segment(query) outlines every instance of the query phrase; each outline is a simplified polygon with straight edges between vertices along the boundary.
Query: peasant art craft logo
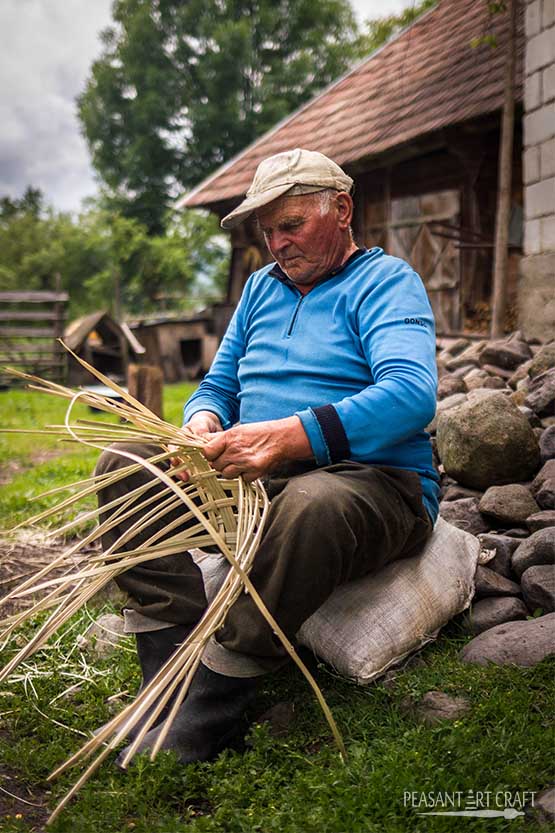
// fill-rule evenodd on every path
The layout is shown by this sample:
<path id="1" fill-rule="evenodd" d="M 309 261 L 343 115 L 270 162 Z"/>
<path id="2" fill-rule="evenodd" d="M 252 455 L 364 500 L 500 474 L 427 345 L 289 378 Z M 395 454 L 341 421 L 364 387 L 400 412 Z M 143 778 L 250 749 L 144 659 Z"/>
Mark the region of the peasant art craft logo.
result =
<path id="1" fill-rule="evenodd" d="M 491 791 L 467 790 L 469 791 L 434 792 L 404 791 L 403 796 L 403 805 L 416 810 L 418 815 L 435 816 L 452 816 L 514 819 L 520 816 L 525 816 L 524 807 L 534 807 L 535 791 Z"/>

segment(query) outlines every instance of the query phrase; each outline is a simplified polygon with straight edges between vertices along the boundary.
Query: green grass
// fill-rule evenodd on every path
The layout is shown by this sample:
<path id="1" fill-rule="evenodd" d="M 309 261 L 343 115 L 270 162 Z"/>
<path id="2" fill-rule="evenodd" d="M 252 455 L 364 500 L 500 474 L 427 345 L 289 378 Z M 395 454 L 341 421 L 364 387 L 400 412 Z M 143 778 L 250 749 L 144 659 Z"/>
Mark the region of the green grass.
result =
<path id="1" fill-rule="evenodd" d="M 152 764 L 141 757 L 123 774 L 107 761 L 50 829 L 52 833 L 246 833 L 442 833 L 446 831 L 534 831 L 542 829 L 536 823 L 523 820 L 422 817 L 402 800 L 405 792 L 538 791 L 554 782 L 552 716 L 555 709 L 554 662 L 550 659 L 531 669 L 465 666 L 457 656 L 468 638 L 456 622 L 412 664 L 399 673 L 393 685 L 377 684 L 361 689 L 318 667 L 317 679 L 345 738 L 349 760 L 341 764 L 323 716 L 304 680 L 294 668 L 264 679 L 257 705 L 257 715 L 279 700 L 295 704 L 294 718 L 286 737 L 273 738 L 266 726 L 254 725 L 245 754 L 226 752 L 213 763 L 181 768 L 167 752 Z M 75 616 L 56 643 L 38 654 L 0 689 L 0 788 L 52 809 L 78 776 L 75 770 L 50 783 L 47 775 L 85 741 L 78 733 L 92 731 L 124 704 L 138 687 L 139 677 L 131 638 L 110 658 L 101 660 L 79 650 L 75 639 L 101 610 L 98 606 Z M 89 473 L 95 457 L 79 449 L 63 449 L 63 456 L 33 466 L 36 449 L 46 447 L 41 438 L 30 446 L 15 443 L 0 436 L 4 460 L 16 459 L 25 468 L 0 493 L 1 512 L 14 519 L 29 509 L 26 496 Z M 403 705 L 407 696 L 416 701 L 430 688 L 469 698 L 472 710 L 465 718 L 433 728 L 423 727 Z M 21 425 L 60 420 L 59 403 L 32 403 L 26 393 L 0 394 L 4 425 L 7 416 Z M 0 789 L 0 830 L 4 833 L 36 833 L 43 830 L 44 812 L 23 803 L 13 803 Z M 179 423 L 181 404 L 189 392 L 181 385 L 166 389 L 165 417 Z M 8 647 L 1 658 L 3 663 L 16 647 Z"/>
<path id="2" fill-rule="evenodd" d="M 53 504 L 54 498 L 36 500 L 36 496 L 48 490 L 86 478 L 92 473 L 99 454 L 97 450 L 64 441 L 42 434 L 22 434 L 0 433 L 0 469 L 8 475 L 13 475 L 7 484 L 0 487 L 0 528 L 7 529 L 29 516 Z M 49 395 L 24 390 L 0 391 L 0 427 L 33 430 L 47 426 L 63 424 L 68 402 Z M 180 425 L 183 405 L 196 386 L 192 384 L 181 383 L 167 386 L 164 390 L 164 418 L 169 422 Z M 77 405 L 72 413 L 72 419 L 97 419 L 105 421 L 115 419 L 103 413 L 93 413 L 85 406 Z"/>
<path id="3" fill-rule="evenodd" d="M 227 752 L 212 763 L 182 768 L 165 752 L 152 764 L 141 757 L 125 774 L 106 763 L 51 828 L 52 833 L 120 833 L 129 829 L 137 833 L 257 831 L 287 833 L 383 833 L 464 830 L 529 831 L 539 828 L 520 819 L 463 820 L 421 817 L 403 803 L 404 791 L 498 791 L 539 790 L 552 780 L 553 735 L 548 728 L 555 704 L 552 682 L 553 663 L 548 661 L 531 669 L 465 667 L 456 656 L 464 638 L 453 624 L 446 636 L 423 652 L 425 662 L 400 672 L 393 689 L 377 684 L 363 690 L 318 669 L 317 678 L 344 734 L 349 755 L 345 765 L 340 762 L 317 704 L 297 672 L 291 669 L 266 679 L 257 704 L 259 713 L 276 700 L 294 702 L 296 715 L 286 738 L 272 738 L 266 726 L 254 725 L 245 754 Z M 0 705 L 7 727 L 0 750 L 2 764 L 18 780 L 9 782 L 11 791 L 26 796 L 25 787 L 50 791 L 46 798 L 51 809 L 72 783 L 77 773 L 66 774 L 50 785 L 45 780 L 49 772 L 83 742 L 72 730 L 88 732 L 108 719 L 114 706 L 107 698 L 121 691 L 134 691 L 139 680 L 130 639 L 112 659 L 94 660 L 75 649 L 75 637 L 89 622 L 83 613 L 56 647 L 42 652 L 28 664 L 26 688 L 23 680 L 2 688 Z M 465 719 L 426 729 L 402 709 L 403 700 L 436 688 L 471 699 L 472 711 Z M 22 819 L 0 817 L 0 829 L 6 833 L 39 830 L 26 819 L 26 807 L 21 805 Z M 87 666 L 88 683 L 60 698 Z"/>

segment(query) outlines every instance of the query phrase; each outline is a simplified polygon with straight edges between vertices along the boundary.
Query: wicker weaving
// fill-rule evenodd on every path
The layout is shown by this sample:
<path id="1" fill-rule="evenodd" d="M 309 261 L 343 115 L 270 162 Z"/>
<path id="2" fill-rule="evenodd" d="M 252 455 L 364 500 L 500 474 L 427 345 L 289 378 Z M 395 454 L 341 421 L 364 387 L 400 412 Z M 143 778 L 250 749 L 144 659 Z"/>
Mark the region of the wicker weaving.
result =
<path id="1" fill-rule="evenodd" d="M 151 758 L 157 753 L 186 694 L 208 639 L 221 625 L 234 601 L 245 587 L 312 686 L 324 710 L 341 750 L 342 742 L 318 686 L 267 609 L 248 578 L 270 503 L 260 482 L 247 483 L 241 478 L 225 479 L 213 469 L 202 454 L 203 439 L 160 419 L 109 379 L 82 360 L 78 359 L 97 379 L 114 390 L 122 402 L 82 390 L 78 391 L 16 371 L 9 371 L 29 382 L 32 389 L 71 400 L 64 426 L 53 426 L 47 431 L 101 450 L 114 443 L 156 443 L 163 451 L 146 461 L 130 452 L 119 452 L 129 458 L 129 464 L 110 476 L 114 478 L 127 477 L 144 466 L 155 478 L 127 494 L 111 509 L 110 520 L 100 520 L 90 532 L 44 568 L 9 593 L 0 603 L 16 598 L 39 596 L 22 612 L 6 619 L 0 638 L 5 642 L 16 629 L 42 611 L 54 609 L 35 635 L 0 672 L 0 681 L 5 680 L 21 662 L 40 649 L 57 630 L 111 580 L 134 564 L 215 544 L 232 566 L 224 584 L 196 627 L 139 695 L 54 773 L 51 778 L 85 758 L 94 759 L 54 812 L 53 819 L 88 778 L 138 723 L 141 727 L 125 756 L 124 765 L 132 758 L 141 741 L 165 708 L 170 708 Z M 161 542 L 155 533 L 136 549 L 123 549 L 127 540 L 149 527 L 154 513 L 164 513 L 183 505 L 182 524 Z M 68 486 L 74 494 L 25 522 L 34 523 L 52 515 L 73 510 L 78 502 L 103 488 L 107 483 L 105 474 Z M 138 516 L 132 527 L 106 552 L 86 559 L 80 552 L 129 513 Z M 71 409 L 77 401 L 121 418 L 121 425 L 81 420 L 71 423 Z M 93 509 L 67 522 L 54 533 L 66 532 L 86 520 L 97 520 L 101 509 Z M 157 464 L 175 457 L 181 462 L 165 473 Z M 149 486 L 154 482 L 163 484 L 163 491 L 149 496 Z M 184 469 L 190 474 L 187 483 L 178 477 Z"/>

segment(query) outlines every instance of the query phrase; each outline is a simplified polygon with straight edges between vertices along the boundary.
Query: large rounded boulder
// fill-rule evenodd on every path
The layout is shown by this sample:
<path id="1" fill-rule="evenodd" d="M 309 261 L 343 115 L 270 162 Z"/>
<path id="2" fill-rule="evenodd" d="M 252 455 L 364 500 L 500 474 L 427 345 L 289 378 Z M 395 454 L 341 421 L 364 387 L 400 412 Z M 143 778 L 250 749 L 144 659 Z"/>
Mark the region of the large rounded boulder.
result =
<path id="1" fill-rule="evenodd" d="M 494 485 L 502 485 L 532 479 L 540 466 L 540 452 L 537 438 L 526 417 L 504 394 L 494 393 L 490 396 L 465 403 L 454 409 L 440 414 L 437 429 L 437 444 L 438 452 L 446 473 L 464 486 L 483 491 Z"/>

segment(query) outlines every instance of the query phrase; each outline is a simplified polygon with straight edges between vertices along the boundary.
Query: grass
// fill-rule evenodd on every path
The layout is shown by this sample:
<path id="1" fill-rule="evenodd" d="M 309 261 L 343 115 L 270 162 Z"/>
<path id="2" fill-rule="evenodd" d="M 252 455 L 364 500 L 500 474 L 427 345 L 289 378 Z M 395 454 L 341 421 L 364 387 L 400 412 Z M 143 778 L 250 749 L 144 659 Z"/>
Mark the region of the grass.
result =
<path id="1" fill-rule="evenodd" d="M 13 475 L 7 484 L 0 487 L 0 527 L 6 529 L 55 502 L 55 498 L 36 500 L 36 496 L 47 490 L 88 477 L 93 470 L 99 451 L 79 445 L 61 441 L 55 437 L 31 434 L 0 434 L 0 470 L 6 475 Z M 32 430 L 50 425 L 63 424 L 68 402 L 48 395 L 43 395 L 20 389 L 0 392 L 0 425 L 4 428 L 20 428 Z M 196 386 L 186 383 L 165 386 L 164 393 L 164 418 L 169 422 L 180 425 L 183 404 Z M 104 414 L 94 414 L 86 407 L 78 404 L 72 413 L 73 417 L 108 421 L 114 418 Z"/>
<path id="2" fill-rule="evenodd" d="M 257 704 L 258 714 L 280 700 L 294 704 L 294 716 L 285 737 L 273 738 L 267 725 L 254 724 L 245 753 L 227 752 L 212 763 L 180 768 L 166 752 L 152 764 L 141 757 L 125 774 L 105 764 L 50 829 L 53 833 L 250 833 L 413 833 L 453 831 L 532 831 L 544 829 L 529 820 L 425 818 L 403 800 L 405 792 L 497 792 L 538 791 L 554 782 L 552 717 L 555 708 L 554 661 L 549 659 L 532 669 L 465 666 L 458 659 L 459 650 L 468 638 L 457 621 L 449 625 L 438 642 L 428 647 L 392 681 L 360 689 L 319 667 L 316 677 L 344 735 L 349 753 L 346 765 L 341 764 L 319 708 L 299 672 L 292 668 L 265 679 Z M 0 692 L 0 830 L 4 833 L 29 833 L 43 830 L 44 810 L 10 799 L 5 790 L 51 810 L 76 778 L 74 771 L 51 783 L 46 781 L 48 773 L 84 741 L 78 733 L 92 731 L 126 702 L 138 686 L 139 678 L 131 637 L 126 639 L 114 656 L 102 660 L 77 647 L 77 637 L 100 612 L 113 608 L 100 604 L 75 616 L 55 643 L 32 658 Z M 23 469 L 0 492 L 2 515 L 18 519 L 25 510 L 26 495 L 86 475 L 94 463 L 94 452 L 63 448 L 63 456 L 33 466 L 40 443 L 13 445 L 0 436 L 2 458 L 9 462 L 16 457 Z M 465 718 L 433 728 L 424 727 L 405 706 L 407 698 L 417 701 L 430 688 L 469 698 L 472 710 Z M 44 423 L 46 407 L 34 406 L 28 393 L 0 394 L 1 417 Z M 185 386 L 174 386 L 166 390 L 165 417 L 178 423 Z M 60 421 L 54 407 L 45 419 Z"/>

